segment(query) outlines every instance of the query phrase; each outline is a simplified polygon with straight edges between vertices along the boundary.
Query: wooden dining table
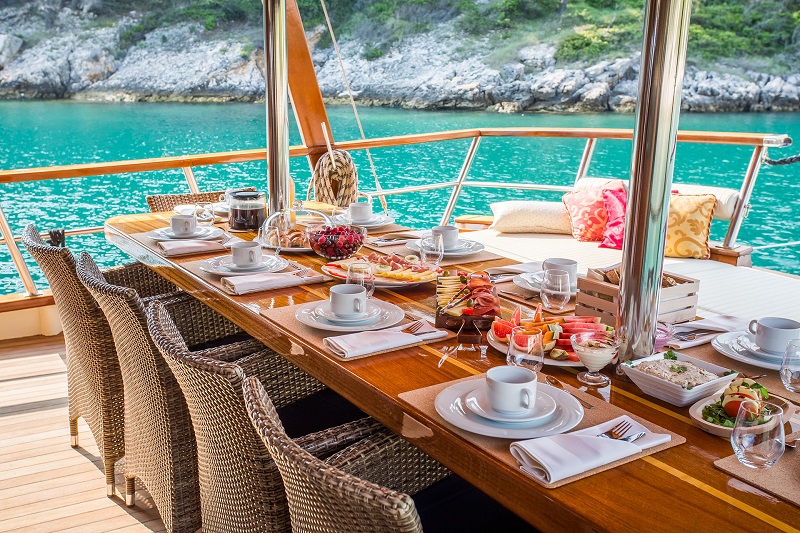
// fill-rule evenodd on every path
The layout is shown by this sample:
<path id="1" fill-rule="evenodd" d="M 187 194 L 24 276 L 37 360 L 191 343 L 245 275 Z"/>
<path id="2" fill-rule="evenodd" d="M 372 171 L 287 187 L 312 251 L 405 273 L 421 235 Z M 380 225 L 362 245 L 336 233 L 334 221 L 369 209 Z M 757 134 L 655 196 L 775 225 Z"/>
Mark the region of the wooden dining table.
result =
<path id="1" fill-rule="evenodd" d="M 449 340 L 341 362 L 321 346 L 303 338 L 289 326 L 265 318 L 259 311 L 327 299 L 331 282 L 266 291 L 239 296 L 228 294 L 203 276 L 193 273 L 182 265 L 222 253 L 168 258 L 131 236 L 169 225 L 169 212 L 116 216 L 104 224 L 107 240 L 237 324 L 241 328 L 393 430 L 541 531 L 738 531 L 745 528 L 760 531 L 800 531 L 800 509 L 715 468 L 712 462 L 732 454 L 730 441 L 707 433 L 694 426 L 685 407 L 677 407 L 643 394 L 634 384 L 614 378 L 611 386 L 589 391 L 596 399 L 613 404 L 686 438 L 688 442 L 553 489 L 545 488 L 455 430 L 437 415 L 417 409 L 397 397 L 402 393 L 483 373 L 490 367 L 505 364 L 505 355 L 494 349 L 470 353 L 448 350 L 457 341 Z M 395 304 L 408 313 L 433 318 L 435 311 L 434 283 L 399 289 L 376 289 L 375 297 Z M 547 366 L 546 372 L 575 387 L 581 387 L 574 368 Z M 318 271 L 328 261 L 314 254 L 283 254 Z M 463 269 L 471 271 L 517 263 L 503 258 L 481 263 L 464 263 Z M 236 233 L 244 239 L 254 239 L 254 233 Z M 504 302 L 507 311 L 517 305 Z"/>

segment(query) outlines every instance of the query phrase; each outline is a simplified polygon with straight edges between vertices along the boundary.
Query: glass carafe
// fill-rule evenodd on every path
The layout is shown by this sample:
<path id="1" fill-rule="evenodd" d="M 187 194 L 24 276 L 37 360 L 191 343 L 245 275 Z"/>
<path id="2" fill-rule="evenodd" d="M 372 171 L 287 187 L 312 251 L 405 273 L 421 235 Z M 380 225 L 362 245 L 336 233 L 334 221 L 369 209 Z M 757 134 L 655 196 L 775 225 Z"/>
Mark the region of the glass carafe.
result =
<path id="1" fill-rule="evenodd" d="M 231 231 L 255 231 L 260 229 L 266 218 L 266 196 L 264 192 L 237 191 L 239 192 L 232 192 L 228 195 L 230 212 L 229 226 Z"/>

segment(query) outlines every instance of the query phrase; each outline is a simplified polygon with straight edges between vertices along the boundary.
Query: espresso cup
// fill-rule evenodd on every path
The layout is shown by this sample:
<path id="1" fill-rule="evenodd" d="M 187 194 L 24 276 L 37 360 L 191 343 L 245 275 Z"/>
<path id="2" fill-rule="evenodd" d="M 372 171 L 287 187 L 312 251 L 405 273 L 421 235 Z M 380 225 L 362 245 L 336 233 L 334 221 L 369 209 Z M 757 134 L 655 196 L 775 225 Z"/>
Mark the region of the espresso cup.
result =
<path id="1" fill-rule="evenodd" d="M 549 258 L 543 262 L 542 266 L 544 271 L 551 269 L 565 270 L 569 275 L 571 287 L 575 287 L 577 283 L 577 262 L 573 260 L 564 258 Z"/>
<path id="2" fill-rule="evenodd" d="M 361 285 L 349 284 L 342 285 L 336 285 L 330 289 L 330 302 L 331 312 L 338 317 L 345 318 L 355 318 L 366 313 L 366 308 L 367 296 L 365 287 Z"/>
<path id="3" fill-rule="evenodd" d="M 451 226 L 434 226 L 430 232 L 434 235 L 441 235 L 444 250 L 455 249 L 458 244 L 458 228 Z"/>
<path id="4" fill-rule="evenodd" d="M 789 319 L 777 317 L 767 317 L 751 321 L 747 329 L 755 336 L 755 343 L 763 351 L 776 354 L 783 354 L 790 341 L 796 339 L 800 339 L 800 322 Z"/>
<path id="5" fill-rule="evenodd" d="M 232 261 L 236 266 L 241 267 L 253 266 L 259 264 L 262 258 L 262 252 L 261 245 L 257 242 L 253 241 L 235 242 L 231 247 Z"/>
<path id="6" fill-rule="evenodd" d="M 175 215 L 170 218 L 170 226 L 175 236 L 182 237 L 191 236 L 195 231 L 198 224 L 194 215 Z"/>
<path id="7" fill-rule="evenodd" d="M 500 413 L 519 414 L 532 407 L 535 403 L 537 384 L 537 373 L 530 369 L 517 366 L 500 366 L 489 369 L 486 375 L 487 391 L 487 399 L 492 409 Z"/>
<path id="8" fill-rule="evenodd" d="M 349 214 L 350 220 L 354 223 L 361 223 L 370 221 L 373 216 L 371 203 L 363 202 L 354 202 L 349 205 Z"/>

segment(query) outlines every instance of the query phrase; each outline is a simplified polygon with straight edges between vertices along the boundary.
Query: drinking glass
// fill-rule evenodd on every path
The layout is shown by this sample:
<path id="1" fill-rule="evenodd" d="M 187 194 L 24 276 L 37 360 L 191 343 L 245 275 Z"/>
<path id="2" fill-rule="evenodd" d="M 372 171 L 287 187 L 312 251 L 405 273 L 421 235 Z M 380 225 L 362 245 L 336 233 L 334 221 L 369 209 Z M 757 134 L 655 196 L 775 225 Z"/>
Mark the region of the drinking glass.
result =
<path id="1" fill-rule="evenodd" d="M 423 264 L 430 265 L 437 267 L 442 260 L 444 255 L 443 239 L 441 235 L 435 235 L 421 239 L 419 248 L 420 254 L 420 259 Z"/>
<path id="2" fill-rule="evenodd" d="M 781 379 L 786 389 L 792 392 L 800 393 L 800 339 L 790 341 L 787 347 L 781 364 L 780 373 Z"/>
<path id="3" fill-rule="evenodd" d="M 514 327 L 509 336 L 509 345 L 507 353 L 507 365 L 526 366 L 537 372 L 543 367 L 544 355 L 542 334 L 538 331 L 534 332 L 528 332 L 521 327 Z"/>
<path id="4" fill-rule="evenodd" d="M 370 298 L 374 294 L 375 288 L 375 278 L 370 264 L 365 262 L 353 262 L 348 268 L 347 279 L 345 283 L 361 285 L 365 288 L 367 298 Z"/>
<path id="5" fill-rule="evenodd" d="M 743 465 L 753 468 L 768 468 L 775 464 L 784 453 L 785 439 L 782 408 L 777 405 L 767 402 L 759 402 L 752 400 L 745 400 L 740 404 L 731 437 L 731 444 L 737 458 Z"/>
<path id="6" fill-rule="evenodd" d="M 540 291 L 541 299 L 545 309 L 549 311 L 559 311 L 565 308 L 571 296 L 570 289 L 570 280 L 568 272 L 560 269 L 548 269 L 544 273 Z"/>
<path id="7" fill-rule="evenodd" d="M 215 216 L 213 207 L 213 203 L 209 202 L 199 202 L 195 205 L 195 209 L 194 211 L 197 222 L 197 226 L 206 227 L 214 226 Z"/>

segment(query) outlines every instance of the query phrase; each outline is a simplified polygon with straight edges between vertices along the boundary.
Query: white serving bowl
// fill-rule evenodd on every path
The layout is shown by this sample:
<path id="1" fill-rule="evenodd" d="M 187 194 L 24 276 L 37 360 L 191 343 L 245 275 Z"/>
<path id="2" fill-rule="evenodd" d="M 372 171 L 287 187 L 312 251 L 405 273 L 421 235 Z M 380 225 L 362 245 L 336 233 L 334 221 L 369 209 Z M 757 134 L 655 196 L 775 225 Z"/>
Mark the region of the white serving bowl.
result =
<path id="1" fill-rule="evenodd" d="M 723 390 L 725 386 L 738 376 L 738 372 L 694 358 L 678 352 L 674 352 L 678 362 L 683 361 L 692 363 L 721 377 L 690 389 L 684 388 L 679 385 L 641 371 L 636 368 L 641 362 L 664 359 L 664 352 L 637 360 L 624 362 L 621 366 L 626 375 L 646 394 L 677 406 L 685 406 Z"/>

